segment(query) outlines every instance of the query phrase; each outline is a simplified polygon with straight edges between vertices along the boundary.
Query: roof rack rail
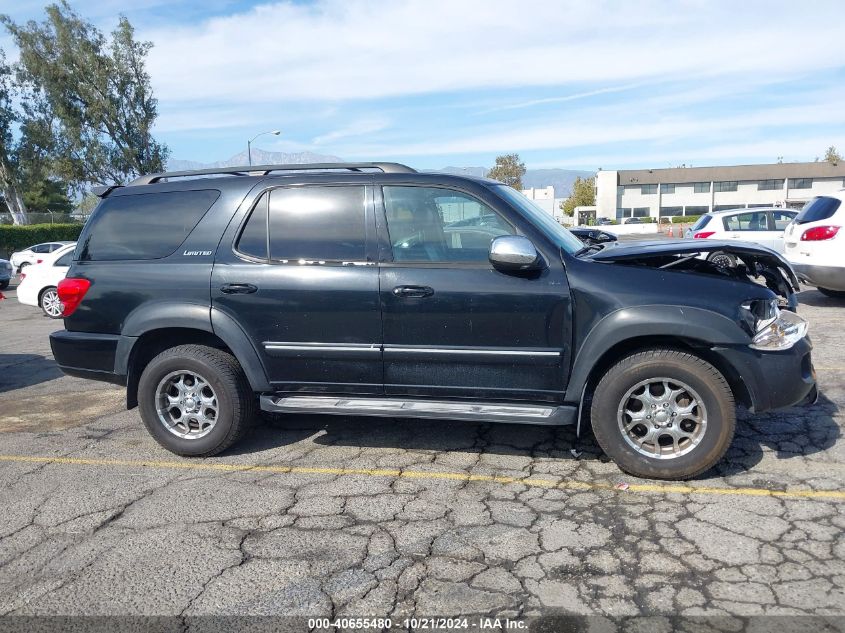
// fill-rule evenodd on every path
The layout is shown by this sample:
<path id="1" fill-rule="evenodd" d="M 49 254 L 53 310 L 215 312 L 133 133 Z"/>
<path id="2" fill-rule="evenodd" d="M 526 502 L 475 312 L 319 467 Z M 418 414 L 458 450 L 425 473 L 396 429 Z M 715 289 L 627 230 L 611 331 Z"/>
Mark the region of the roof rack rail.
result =
<path id="1" fill-rule="evenodd" d="M 414 169 L 403 164 L 390 162 L 361 162 L 357 163 L 324 163 L 239 166 L 168 172 L 157 173 L 141 176 L 130 182 L 127 186 L 151 184 L 170 179 L 210 175 L 230 175 L 234 176 L 267 175 L 273 172 L 295 171 L 344 170 L 359 172 L 366 170 L 376 170 L 386 173 L 417 173 Z"/>

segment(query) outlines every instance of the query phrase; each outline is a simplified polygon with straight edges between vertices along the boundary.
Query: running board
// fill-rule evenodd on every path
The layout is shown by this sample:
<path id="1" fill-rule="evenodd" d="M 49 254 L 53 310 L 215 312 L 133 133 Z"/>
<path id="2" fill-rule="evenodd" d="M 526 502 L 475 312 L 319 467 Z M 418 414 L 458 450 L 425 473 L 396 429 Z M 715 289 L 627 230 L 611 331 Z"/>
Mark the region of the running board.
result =
<path id="1" fill-rule="evenodd" d="M 260 408 L 266 412 L 370 416 L 405 418 L 419 418 L 547 425 L 561 426 L 575 423 L 577 407 L 487 403 L 460 401 L 411 400 L 385 398 L 310 396 L 285 396 L 261 395 Z"/>

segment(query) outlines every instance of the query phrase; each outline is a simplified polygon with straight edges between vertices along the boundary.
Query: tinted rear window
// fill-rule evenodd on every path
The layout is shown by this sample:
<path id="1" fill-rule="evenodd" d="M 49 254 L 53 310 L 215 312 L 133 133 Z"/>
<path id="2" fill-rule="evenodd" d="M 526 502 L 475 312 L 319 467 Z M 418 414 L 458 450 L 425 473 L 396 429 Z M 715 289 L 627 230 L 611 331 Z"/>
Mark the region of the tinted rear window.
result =
<path id="1" fill-rule="evenodd" d="M 711 220 L 712 216 L 708 215 L 702 215 L 698 220 L 691 228 L 692 231 L 697 231 L 705 227 Z"/>
<path id="2" fill-rule="evenodd" d="M 77 250 L 77 259 L 93 261 L 112 260 L 145 260 L 163 258 L 173 253 L 181 244 L 220 195 L 218 190 L 198 190 L 117 196 L 105 199 L 99 207 L 86 228 Z"/>
<path id="3" fill-rule="evenodd" d="M 828 219 L 833 216 L 841 204 L 838 199 L 829 197 L 817 197 L 807 203 L 798 214 L 795 221 L 800 224 L 819 221 Z"/>

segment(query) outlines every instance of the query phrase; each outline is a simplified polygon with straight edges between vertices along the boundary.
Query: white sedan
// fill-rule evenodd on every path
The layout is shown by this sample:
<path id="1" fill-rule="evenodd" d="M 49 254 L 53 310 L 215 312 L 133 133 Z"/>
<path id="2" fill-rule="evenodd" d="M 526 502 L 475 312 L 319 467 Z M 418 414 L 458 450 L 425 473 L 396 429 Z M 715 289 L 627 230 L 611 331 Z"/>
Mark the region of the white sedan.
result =
<path id="1" fill-rule="evenodd" d="M 17 297 L 20 303 L 28 305 L 40 307 L 45 314 L 51 318 L 61 318 L 63 308 L 57 293 L 57 285 L 66 275 L 72 259 L 75 243 L 71 242 L 52 252 L 43 256 L 40 262 L 25 267 L 25 271 L 20 274 L 20 283 L 17 289 Z"/>
<path id="2" fill-rule="evenodd" d="M 59 249 L 70 244 L 75 244 L 75 242 L 61 241 L 57 241 L 33 245 L 21 251 L 14 252 L 10 257 L 10 261 L 15 271 L 21 272 L 25 267 L 38 263 L 38 261 L 55 252 Z"/>

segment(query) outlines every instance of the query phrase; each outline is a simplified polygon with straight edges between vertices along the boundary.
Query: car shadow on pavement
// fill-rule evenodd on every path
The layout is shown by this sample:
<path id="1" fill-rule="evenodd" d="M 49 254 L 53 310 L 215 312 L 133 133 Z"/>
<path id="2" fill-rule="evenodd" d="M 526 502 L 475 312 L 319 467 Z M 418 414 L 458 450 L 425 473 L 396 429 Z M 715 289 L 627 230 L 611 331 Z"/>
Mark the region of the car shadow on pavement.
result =
<path id="1" fill-rule="evenodd" d="M 814 289 L 810 289 L 802 291 L 798 295 L 799 309 L 801 304 L 815 307 L 845 308 L 845 299 L 829 297 Z"/>
<path id="2" fill-rule="evenodd" d="M 35 354 L 0 354 L 0 393 L 44 383 L 61 377 L 63 374 L 57 365 L 54 359 Z"/>
<path id="3" fill-rule="evenodd" d="M 310 437 L 313 443 L 327 447 L 391 449 L 405 451 L 467 453 L 525 457 L 531 459 L 550 459 L 610 462 L 588 430 L 577 438 L 575 426 L 553 427 L 512 424 L 494 424 L 459 421 L 313 415 L 265 415 L 264 422 L 246 440 L 226 453 L 245 454 L 294 444 Z M 735 438 L 724 459 L 712 469 L 697 477 L 704 480 L 747 473 L 760 463 L 766 452 L 773 452 L 778 460 L 808 457 L 831 448 L 842 434 L 835 418 L 839 406 L 822 395 L 816 404 L 755 415 L 739 409 Z"/>
<path id="4" fill-rule="evenodd" d="M 763 459 L 766 450 L 774 452 L 776 459 L 781 460 L 810 457 L 833 447 L 842 434 L 842 430 L 835 418 L 840 407 L 822 393 L 815 404 L 790 408 L 758 414 L 754 414 L 739 409 L 735 438 L 724 459 L 712 470 L 703 476 L 711 475 L 731 476 L 749 471 Z"/>

